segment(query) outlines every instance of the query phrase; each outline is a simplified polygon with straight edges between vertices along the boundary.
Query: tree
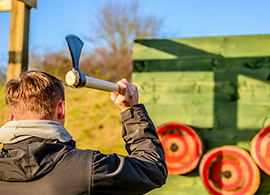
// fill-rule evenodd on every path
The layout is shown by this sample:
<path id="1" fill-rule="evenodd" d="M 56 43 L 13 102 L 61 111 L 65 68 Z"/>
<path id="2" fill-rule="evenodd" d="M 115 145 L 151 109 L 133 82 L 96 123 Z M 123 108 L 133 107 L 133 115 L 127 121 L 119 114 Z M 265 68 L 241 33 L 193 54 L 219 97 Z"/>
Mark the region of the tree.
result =
<path id="1" fill-rule="evenodd" d="M 71 58 L 69 53 L 66 51 L 52 52 L 38 53 L 36 48 L 36 50 L 32 50 L 30 56 L 30 68 L 33 69 L 42 71 L 47 72 L 57 77 L 63 81 L 68 70 L 71 70 L 72 66 Z"/>
<path id="2" fill-rule="evenodd" d="M 103 72 L 113 71 L 106 74 L 106 79 L 117 80 L 123 77 L 130 78 L 132 71 L 132 44 L 135 39 L 156 38 L 162 26 L 162 21 L 156 17 L 152 16 L 146 16 L 141 14 L 138 4 L 135 1 L 130 4 L 123 4 L 115 3 L 115 1 L 109 1 L 109 4 L 105 5 L 100 11 L 96 21 L 96 25 L 91 25 L 91 28 L 94 32 L 94 36 L 89 36 L 87 39 L 100 45 L 94 50 L 92 55 L 89 57 L 88 61 L 92 61 L 92 66 L 94 62 L 98 64 L 94 67 L 104 68 Z M 82 68 L 87 69 L 86 64 Z"/>

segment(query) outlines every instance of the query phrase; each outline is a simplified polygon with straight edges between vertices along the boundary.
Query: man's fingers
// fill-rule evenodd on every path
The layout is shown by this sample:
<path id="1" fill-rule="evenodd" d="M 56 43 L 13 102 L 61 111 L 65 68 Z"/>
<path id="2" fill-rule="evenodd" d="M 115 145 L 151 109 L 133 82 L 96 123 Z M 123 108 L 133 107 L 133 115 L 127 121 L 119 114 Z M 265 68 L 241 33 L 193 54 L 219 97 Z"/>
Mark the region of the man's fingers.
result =
<path id="1" fill-rule="evenodd" d="M 111 92 L 111 101 L 112 99 L 115 103 L 116 97 L 117 99 L 118 93 L 116 92 Z"/>
<path id="2" fill-rule="evenodd" d="M 111 98 L 115 103 L 118 106 L 123 110 L 124 110 L 130 107 L 135 104 L 138 104 L 138 91 L 136 86 L 128 82 L 127 79 L 123 79 L 119 81 L 118 80 L 117 84 L 119 87 L 119 93 L 114 92 L 111 94 Z"/>
<path id="3" fill-rule="evenodd" d="M 131 93 L 133 97 L 138 97 L 138 93 L 137 86 L 130 83 L 129 82 L 128 88 L 129 86 L 130 93 Z"/>
<path id="4" fill-rule="evenodd" d="M 130 101 L 128 100 L 131 99 L 134 93 L 134 91 L 132 87 L 131 88 L 131 83 L 128 82 L 127 79 L 123 79 L 116 84 L 118 84 L 120 88 L 120 92 L 119 93 L 124 96 L 125 96 L 126 100 L 126 101 Z"/>
<path id="5" fill-rule="evenodd" d="M 126 81 L 127 83 L 126 79 L 123 79 L 119 81 L 118 80 L 117 84 L 119 87 L 119 92 L 121 95 L 125 95 L 126 94 L 127 86 Z"/>

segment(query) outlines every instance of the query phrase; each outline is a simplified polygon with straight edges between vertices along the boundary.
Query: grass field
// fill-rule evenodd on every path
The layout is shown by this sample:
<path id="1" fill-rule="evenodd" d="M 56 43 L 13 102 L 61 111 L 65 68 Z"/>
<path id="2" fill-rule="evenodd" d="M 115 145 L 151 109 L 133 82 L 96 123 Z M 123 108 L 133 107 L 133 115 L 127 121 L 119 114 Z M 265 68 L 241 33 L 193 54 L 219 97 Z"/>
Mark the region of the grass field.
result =
<path id="1" fill-rule="evenodd" d="M 105 153 L 115 153 L 126 154 L 124 146 L 124 142 L 121 137 L 122 131 L 121 123 L 121 119 L 120 115 L 121 111 L 110 99 L 110 93 L 85 88 L 81 89 L 76 89 L 66 88 L 66 122 L 65 126 L 71 134 L 77 143 L 77 147 L 83 149 L 87 148 L 91 149 L 98 150 Z M 6 102 L 4 92 L 4 88 L 0 88 L 0 110 L 1 108 L 0 117 L 0 127 L 8 121 L 9 110 Z"/>

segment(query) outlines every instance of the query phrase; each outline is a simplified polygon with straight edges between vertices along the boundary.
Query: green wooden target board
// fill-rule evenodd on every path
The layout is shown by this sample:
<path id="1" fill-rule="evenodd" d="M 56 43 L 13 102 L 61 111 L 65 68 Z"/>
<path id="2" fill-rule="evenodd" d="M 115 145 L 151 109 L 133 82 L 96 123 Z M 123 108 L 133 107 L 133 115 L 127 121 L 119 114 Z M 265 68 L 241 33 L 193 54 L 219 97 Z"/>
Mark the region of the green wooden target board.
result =
<path id="1" fill-rule="evenodd" d="M 132 82 L 138 86 L 140 94 L 140 101 L 145 104 L 152 119 L 157 127 L 170 122 L 179 122 L 195 128 L 202 137 L 206 151 L 225 145 L 234 145 L 249 151 L 250 147 L 250 141 L 259 130 L 270 124 L 270 35 L 251 35 L 247 36 L 208 37 L 192 38 L 158 39 L 142 40 L 135 40 L 133 47 L 133 67 Z M 149 194 L 184 194 L 189 190 L 191 195 L 198 191 L 202 194 L 207 194 L 199 177 L 197 169 L 186 175 L 178 176 L 170 176 L 168 182 L 162 189 L 153 191 Z M 257 194 L 270 193 L 270 186 L 266 183 L 270 181 L 270 177 L 262 173 L 262 180 Z M 188 181 L 194 183 L 189 187 L 184 187 L 181 182 L 185 183 Z"/>

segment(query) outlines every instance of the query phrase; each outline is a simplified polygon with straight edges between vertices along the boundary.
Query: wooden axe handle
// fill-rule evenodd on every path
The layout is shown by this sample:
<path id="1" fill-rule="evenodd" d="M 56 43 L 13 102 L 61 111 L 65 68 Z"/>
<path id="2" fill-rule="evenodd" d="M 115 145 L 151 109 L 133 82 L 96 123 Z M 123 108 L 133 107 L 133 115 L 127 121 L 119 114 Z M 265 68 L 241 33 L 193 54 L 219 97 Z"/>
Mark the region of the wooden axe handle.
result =
<path id="1" fill-rule="evenodd" d="M 117 84 L 110 82 L 98 79 L 91 77 L 85 76 L 85 82 L 83 85 L 79 86 L 78 86 L 79 84 L 80 75 L 73 71 L 69 71 L 66 75 L 66 79 L 65 77 L 66 83 L 67 85 L 72 87 L 86 87 L 101 90 L 111 92 L 119 92 L 119 87 Z"/>

